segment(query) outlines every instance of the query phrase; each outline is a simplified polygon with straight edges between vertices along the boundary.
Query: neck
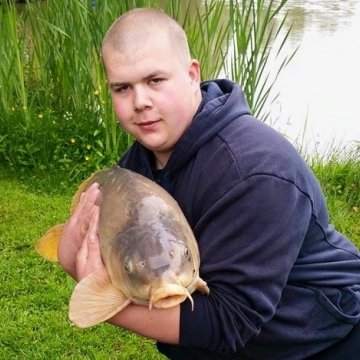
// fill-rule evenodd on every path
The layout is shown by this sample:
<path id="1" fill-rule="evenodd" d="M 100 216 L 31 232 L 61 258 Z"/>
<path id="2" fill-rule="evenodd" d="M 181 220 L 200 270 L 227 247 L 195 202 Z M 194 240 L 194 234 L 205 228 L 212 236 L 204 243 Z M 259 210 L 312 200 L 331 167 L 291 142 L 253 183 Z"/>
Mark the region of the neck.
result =
<path id="1" fill-rule="evenodd" d="M 166 165 L 167 161 L 165 161 L 161 159 L 159 159 L 155 154 L 155 167 L 158 171 L 159 170 L 163 169 Z"/>

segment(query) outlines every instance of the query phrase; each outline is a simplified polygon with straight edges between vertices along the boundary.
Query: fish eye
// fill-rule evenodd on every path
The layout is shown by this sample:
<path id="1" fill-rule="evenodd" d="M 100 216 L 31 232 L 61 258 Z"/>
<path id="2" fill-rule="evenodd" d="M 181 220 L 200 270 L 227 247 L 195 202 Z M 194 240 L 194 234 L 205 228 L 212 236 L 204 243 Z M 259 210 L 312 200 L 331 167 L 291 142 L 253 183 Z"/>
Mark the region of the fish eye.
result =
<path id="1" fill-rule="evenodd" d="M 191 259 L 189 250 L 190 249 L 186 248 L 185 247 L 184 254 L 189 261 Z"/>
<path id="2" fill-rule="evenodd" d="M 138 264 L 139 268 L 144 268 L 145 266 L 145 261 L 140 261 Z"/>

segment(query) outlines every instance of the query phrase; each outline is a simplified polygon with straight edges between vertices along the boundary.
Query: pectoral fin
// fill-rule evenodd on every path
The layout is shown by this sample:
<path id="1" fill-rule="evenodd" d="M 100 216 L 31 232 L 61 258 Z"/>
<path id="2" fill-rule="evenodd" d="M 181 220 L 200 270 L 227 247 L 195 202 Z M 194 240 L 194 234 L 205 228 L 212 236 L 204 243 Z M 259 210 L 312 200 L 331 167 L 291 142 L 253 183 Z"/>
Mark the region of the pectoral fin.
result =
<path id="1" fill-rule="evenodd" d="M 209 295 L 210 294 L 210 290 L 206 282 L 200 278 L 199 278 L 196 284 L 195 290 L 199 291 L 200 292 L 205 295 Z"/>
<path id="2" fill-rule="evenodd" d="M 105 270 L 103 271 L 94 273 L 85 278 L 77 284 L 71 297 L 69 307 L 69 318 L 75 325 L 84 328 L 89 327 L 105 321 L 130 304 L 130 300 L 119 290 L 112 285 L 109 277 Z"/>
<path id="3" fill-rule="evenodd" d="M 62 232 L 63 230 L 64 224 L 60 224 L 48 230 L 42 238 L 37 242 L 35 246 L 35 250 L 42 256 L 46 259 L 50 261 L 58 261 L 57 251 Z"/>

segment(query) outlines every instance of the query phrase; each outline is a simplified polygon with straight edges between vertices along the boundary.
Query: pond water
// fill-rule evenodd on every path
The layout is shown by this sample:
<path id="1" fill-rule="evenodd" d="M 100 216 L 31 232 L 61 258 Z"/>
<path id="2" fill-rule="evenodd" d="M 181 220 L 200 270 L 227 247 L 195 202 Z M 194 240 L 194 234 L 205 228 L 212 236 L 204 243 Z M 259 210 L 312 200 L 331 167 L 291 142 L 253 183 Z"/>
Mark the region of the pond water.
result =
<path id="1" fill-rule="evenodd" d="M 309 153 L 315 150 L 323 154 L 334 148 L 340 148 L 360 140 L 360 0 L 290 0 L 287 5 L 294 26 L 291 36 L 287 45 L 289 53 L 299 45 L 299 50 L 289 65 L 282 72 L 273 90 L 280 93 L 275 105 L 272 105 L 272 125 L 286 134 L 290 139 L 299 144 Z"/>

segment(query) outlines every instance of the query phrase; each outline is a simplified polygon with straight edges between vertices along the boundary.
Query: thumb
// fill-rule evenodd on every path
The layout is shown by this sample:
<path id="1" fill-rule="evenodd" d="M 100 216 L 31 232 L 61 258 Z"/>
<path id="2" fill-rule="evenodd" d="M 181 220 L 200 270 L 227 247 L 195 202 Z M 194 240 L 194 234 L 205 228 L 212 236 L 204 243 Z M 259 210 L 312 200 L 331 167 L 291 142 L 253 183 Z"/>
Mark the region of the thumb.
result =
<path id="1" fill-rule="evenodd" d="M 104 268 L 104 266 L 101 255 L 100 246 L 100 242 L 97 234 L 99 214 L 98 206 L 94 211 L 87 234 L 86 235 L 77 256 L 77 280 L 79 281 L 92 273 Z"/>
<path id="2" fill-rule="evenodd" d="M 100 249 L 100 243 L 98 238 L 96 234 L 92 233 L 86 236 L 77 257 L 77 280 L 80 281 L 89 275 L 102 269 L 104 269 L 104 265 L 102 259 Z"/>
<path id="3" fill-rule="evenodd" d="M 97 235 L 98 231 L 99 212 L 99 208 L 100 207 L 96 206 L 90 224 L 86 238 L 87 240 L 87 257 L 90 262 L 95 262 L 93 263 L 99 264 L 99 260 L 102 264 L 101 256 L 99 239 Z"/>

